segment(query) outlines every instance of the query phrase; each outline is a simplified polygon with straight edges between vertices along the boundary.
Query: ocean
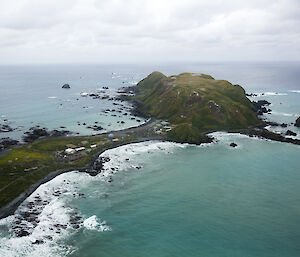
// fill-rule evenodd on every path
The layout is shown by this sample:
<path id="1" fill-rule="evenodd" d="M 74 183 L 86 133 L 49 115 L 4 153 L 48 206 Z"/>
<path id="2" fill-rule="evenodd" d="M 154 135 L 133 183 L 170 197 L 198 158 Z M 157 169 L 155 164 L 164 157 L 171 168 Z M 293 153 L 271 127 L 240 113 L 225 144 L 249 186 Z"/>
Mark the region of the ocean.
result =
<path id="1" fill-rule="evenodd" d="M 212 143 L 199 146 L 156 141 L 125 145 L 105 152 L 100 155 L 110 158 L 103 173 L 94 177 L 75 171 L 63 174 L 40 186 L 19 208 L 15 214 L 0 221 L 0 256 L 107 256 L 111 257 L 120 256 L 202 256 L 209 257 L 222 256 L 229 257 L 276 256 L 295 257 L 300 255 L 300 168 L 300 146 L 222 132 L 212 133 L 216 140 Z M 264 114 L 265 119 L 288 124 L 287 128 L 275 127 L 269 128 L 275 131 L 283 132 L 289 129 L 297 133 L 299 139 L 300 129 L 291 125 L 300 114 L 300 63 L 208 63 L 190 64 L 143 65 L 82 65 L 0 66 L 0 124 L 7 123 L 17 130 L 0 134 L 21 140 L 24 131 L 37 124 L 52 129 L 62 126 L 83 135 L 96 133 L 78 123 L 93 124 L 96 120 L 106 131 L 139 125 L 140 123 L 121 113 L 116 117 L 102 111 L 113 108 L 114 101 L 94 99 L 80 96 L 81 92 L 94 93 L 107 86 L 109 95 L 117 94 L 117 89 L 123 86 L 133 85 L 156 69 L 168 75 L 184 72 L 193 72 L 210 74 L 217 79 L 224 79 L 244 87 L 247 93 L 257 93 L 253 100 L 265 99 L 271 102 L 272 114 Z M 21 213 L 34 211 L 40 209 L 39 222 L 22 220 Z M 12 227 L 17 223 L 28 230 L 30 235 L 18 238 L 14 236 Z M 44 201 L 45 205 L 29 205 L 37 199 Z M 60 88 L 65 83 L 70 83 L 70 90 Z M 113 176 L 113 183 L 107 183 L 107 176 Z M 228 145 L 234 141 L 238 146 L 234 149 Z"/>

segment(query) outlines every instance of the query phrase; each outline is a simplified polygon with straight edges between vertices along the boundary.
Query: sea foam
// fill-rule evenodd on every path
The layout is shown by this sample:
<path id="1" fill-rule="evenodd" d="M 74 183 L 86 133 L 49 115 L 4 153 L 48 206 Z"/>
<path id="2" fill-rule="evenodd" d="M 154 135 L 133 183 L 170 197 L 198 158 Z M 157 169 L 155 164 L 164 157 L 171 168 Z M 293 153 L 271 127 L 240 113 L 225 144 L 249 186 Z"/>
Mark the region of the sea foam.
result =
<path id="1" fill-rule="evenodd" d="M 98 219 L 96 215 L 94 215 L 84 220 L 83 224 L 86 229 L 91 230 L 95 230 L 100 232 L 109 231 L 112 229 L 107 225 L 106 226 L 106 221 L 102 221 Z"/>

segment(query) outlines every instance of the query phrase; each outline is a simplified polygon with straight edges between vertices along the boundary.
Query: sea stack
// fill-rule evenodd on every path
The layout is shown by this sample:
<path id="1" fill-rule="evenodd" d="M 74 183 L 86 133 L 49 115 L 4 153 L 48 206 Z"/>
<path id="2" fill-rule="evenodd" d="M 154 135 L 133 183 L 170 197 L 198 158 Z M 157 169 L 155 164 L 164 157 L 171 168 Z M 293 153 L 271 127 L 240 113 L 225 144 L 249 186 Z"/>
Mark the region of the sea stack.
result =
<path id="1" fill-rule="evenodd" d="M 65 84 L 61 87 L 65 89 L 70 89 L 70 85 L 69 84 Z"/>

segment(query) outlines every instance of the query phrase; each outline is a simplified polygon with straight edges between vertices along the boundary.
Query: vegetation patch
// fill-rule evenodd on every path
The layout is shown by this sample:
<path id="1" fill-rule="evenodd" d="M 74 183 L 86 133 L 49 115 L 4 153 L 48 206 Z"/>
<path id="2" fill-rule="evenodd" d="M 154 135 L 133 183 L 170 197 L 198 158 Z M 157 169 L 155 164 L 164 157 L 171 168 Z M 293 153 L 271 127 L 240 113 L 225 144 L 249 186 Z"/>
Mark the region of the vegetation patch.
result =
<path id="1" fill-rule="evenodd" d="M 90 168 L 96 155 L 103 150 L 122 144 L 133 141 L 136 138 L 131 134 L 118 137 L 113 140 L 108 139 L 107 135 L 84 137 L 65 137 L 55 138 L 51 137 L 37 140 L 37 141 L 14 148 L 3 153 L 0 159 L 0 207 L 5 205 L 25 191 L 32 185 L 47 176 L 51 172 L 59 170 L 81 170 Z M 71 145 L 75 149 L 81 148 L 81 152 L 76 152 L 76 158 L 72 158 L 72 154 L 68 155 L 65 151 L 70 148 Z M 58 154 L 61 154 L 62 158 L 58 158 Z"/>

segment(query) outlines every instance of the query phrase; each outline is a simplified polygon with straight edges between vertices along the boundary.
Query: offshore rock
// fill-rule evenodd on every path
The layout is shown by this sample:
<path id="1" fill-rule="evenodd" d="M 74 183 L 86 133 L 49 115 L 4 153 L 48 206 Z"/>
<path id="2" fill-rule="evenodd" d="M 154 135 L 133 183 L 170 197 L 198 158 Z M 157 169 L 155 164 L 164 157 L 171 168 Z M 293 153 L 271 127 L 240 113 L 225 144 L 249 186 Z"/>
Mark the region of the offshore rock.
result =
<path id="1" fill-rule="evenodd" d="M 230 146 L 234 148 L 237 147 L 237 144 L 233 142 L 229 144 L 231 145 Z"/>
<path id="2" fill-rule="evenodd" d="M 65 89 L 70 89 L 70 85 L 69 84 L 65 84 L 61 87 Z"/>

